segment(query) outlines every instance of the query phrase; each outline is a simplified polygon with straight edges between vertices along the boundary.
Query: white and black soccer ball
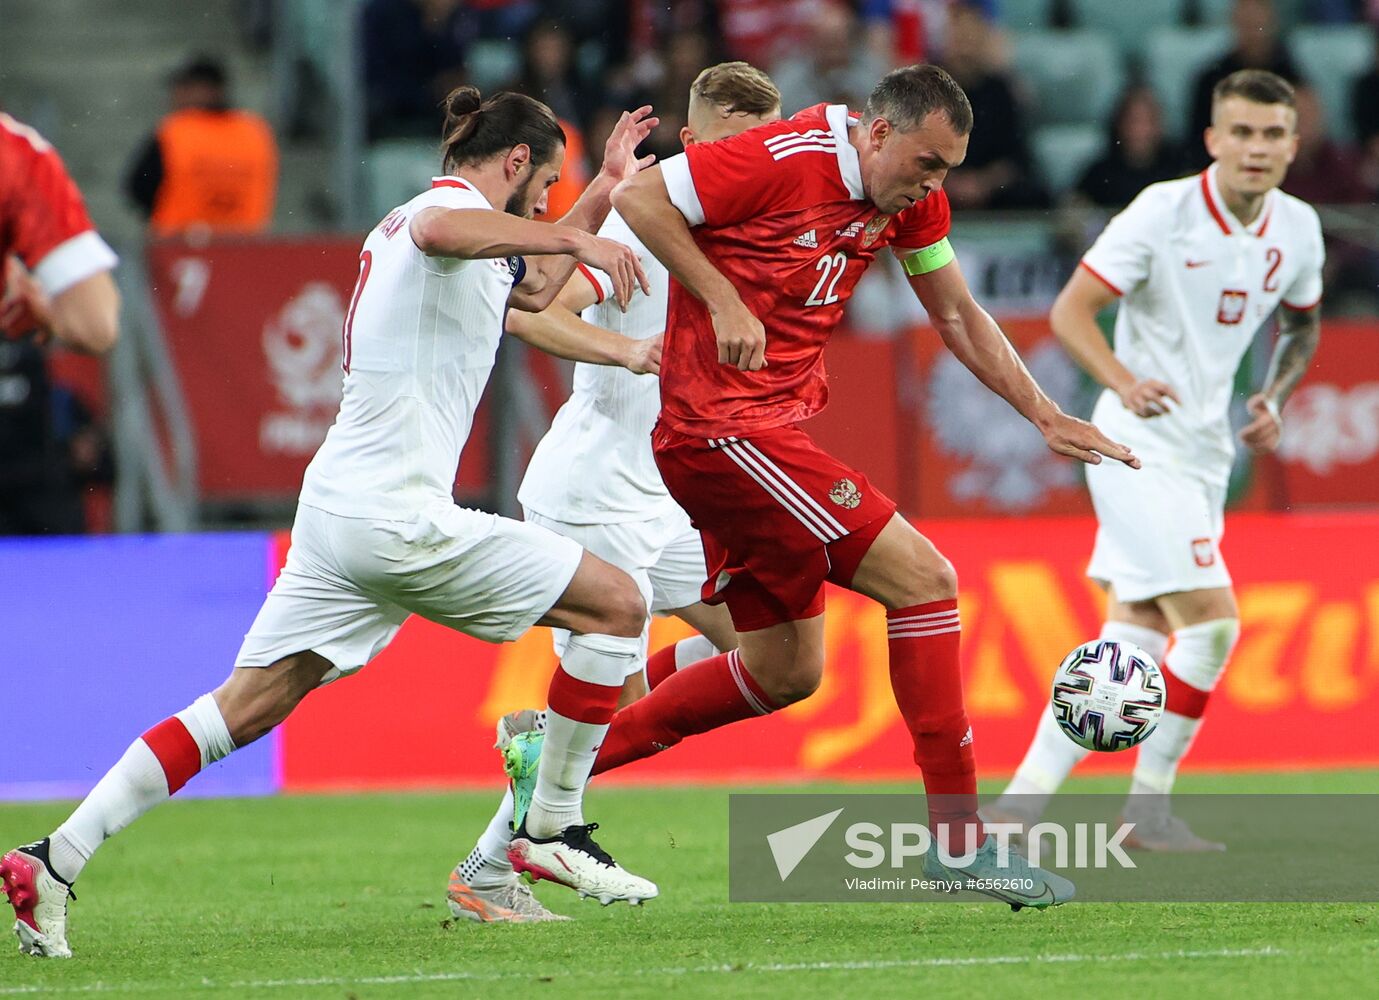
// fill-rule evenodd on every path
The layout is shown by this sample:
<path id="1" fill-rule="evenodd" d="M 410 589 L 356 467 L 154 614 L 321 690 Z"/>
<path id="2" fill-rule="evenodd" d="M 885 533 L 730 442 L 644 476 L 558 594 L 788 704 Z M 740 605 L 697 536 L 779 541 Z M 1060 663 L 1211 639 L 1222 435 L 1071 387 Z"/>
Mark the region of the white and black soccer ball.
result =
<path id="1" fill-rule="evenodd" d="M 1061 730 L 1076 744 L 1092 751 L 1117 752 L 1138 745 L 1150 736 L 1161 719 L 1165 703 L 1165 687 L 1163 675 L 1152 657 L 1142 649 L 1130 643 L 1102 639 L 1086 643 L 1073 649 L 1061 663 L 1054 677 L 1050 709 Z"/>

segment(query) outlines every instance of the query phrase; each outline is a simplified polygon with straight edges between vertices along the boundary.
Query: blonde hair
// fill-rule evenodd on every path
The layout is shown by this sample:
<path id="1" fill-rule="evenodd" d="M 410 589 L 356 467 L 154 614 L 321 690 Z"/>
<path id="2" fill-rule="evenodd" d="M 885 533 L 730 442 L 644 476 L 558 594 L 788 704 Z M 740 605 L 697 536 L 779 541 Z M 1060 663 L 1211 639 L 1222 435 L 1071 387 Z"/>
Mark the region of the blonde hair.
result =
<path id="1" fill-rule="evenodd" d="M 768 75 L 746 62 L 734 61 L 722 63 L 706 68 L 696 78 L 691 87 L 691 107 L 697 102 L 712 106 L 723 114 L 742 113 L 761 116 L 778 110 L 781 102 L 780 93 Z"/>

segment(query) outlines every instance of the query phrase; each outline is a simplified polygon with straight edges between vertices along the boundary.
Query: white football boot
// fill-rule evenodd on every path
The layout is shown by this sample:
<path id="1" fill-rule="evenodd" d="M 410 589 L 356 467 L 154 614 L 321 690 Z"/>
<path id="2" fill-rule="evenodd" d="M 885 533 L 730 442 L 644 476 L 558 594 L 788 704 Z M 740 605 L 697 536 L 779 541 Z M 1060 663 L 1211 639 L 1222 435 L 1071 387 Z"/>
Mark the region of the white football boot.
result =
<path id="1" fill-rule="evenodd" d="M 476 887 L 466 883 L 457 867 L 452 873 L 447 892 L 449 909 L 454 917 L 480 923 L 568 921 L 572 918 L 551 912 L 533 895 L 529 886 L 522 882 L 515 874 L 501 885 L 493 887 Z"/>
<path id="2" fill-rule="evenodd" d="M 583 897 L 595 898 L 605 906 L 619 900 L 637 905 L 658 895 L 658 888 L 654 883 L 625 870 L 592 839 L 591 833 L 599 827 L 597 823 L 568 826 L 556 837 L 536 838 L 528 835 L 524 822 L 508 847 L 508 856 L 516 872 L 527 876 L 534 881 L 544 879 L 567 886 Z"/>
<path id="3" fill-rule="evenodd" d="M 69 898 L 75 898 L 69 885 L 52 874 L 47 860 L 49 843 L 46 838 L 40 842 L 11 850 L 0 861 L 0 883 L 17 917 L 14 928 L 19 940 L 21 953 L 37 957 L 72 958 L 66 938 L 67 903 Z"/>

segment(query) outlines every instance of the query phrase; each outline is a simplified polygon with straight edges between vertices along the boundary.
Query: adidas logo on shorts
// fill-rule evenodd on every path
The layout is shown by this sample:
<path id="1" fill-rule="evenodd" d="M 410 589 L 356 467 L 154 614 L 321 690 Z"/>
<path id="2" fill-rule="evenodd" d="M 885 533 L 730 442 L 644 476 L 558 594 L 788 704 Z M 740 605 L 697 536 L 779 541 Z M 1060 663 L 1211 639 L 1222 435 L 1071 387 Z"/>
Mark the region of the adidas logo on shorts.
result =
<path id="1" fill-rule="evenodd" d="M 810 249 L 816 249 L 818 246 L 816 230 L 812 229 L 797 237 L 793 242 L 794 245 Z"/>

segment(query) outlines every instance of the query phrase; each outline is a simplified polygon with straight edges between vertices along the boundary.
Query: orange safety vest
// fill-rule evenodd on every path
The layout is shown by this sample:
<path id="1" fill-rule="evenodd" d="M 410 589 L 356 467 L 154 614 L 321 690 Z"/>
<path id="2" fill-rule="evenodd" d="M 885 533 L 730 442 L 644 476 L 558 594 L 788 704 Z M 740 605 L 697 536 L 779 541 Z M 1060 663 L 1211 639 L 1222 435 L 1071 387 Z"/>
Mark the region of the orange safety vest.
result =
<path id="1" fill-rule="evenodd" d="M 249 232 L 265 230 L 271 220 L 277 185 L 278 151 L 269 124 L 257 114 L 238 110 L 218 111 L 191 109 L 167 114 L 157 132 L 163 167 L 163 179 L 156 196 L 150 224 L 154 232 L 164 236 L 202 224 L 214 230 Z"/>

